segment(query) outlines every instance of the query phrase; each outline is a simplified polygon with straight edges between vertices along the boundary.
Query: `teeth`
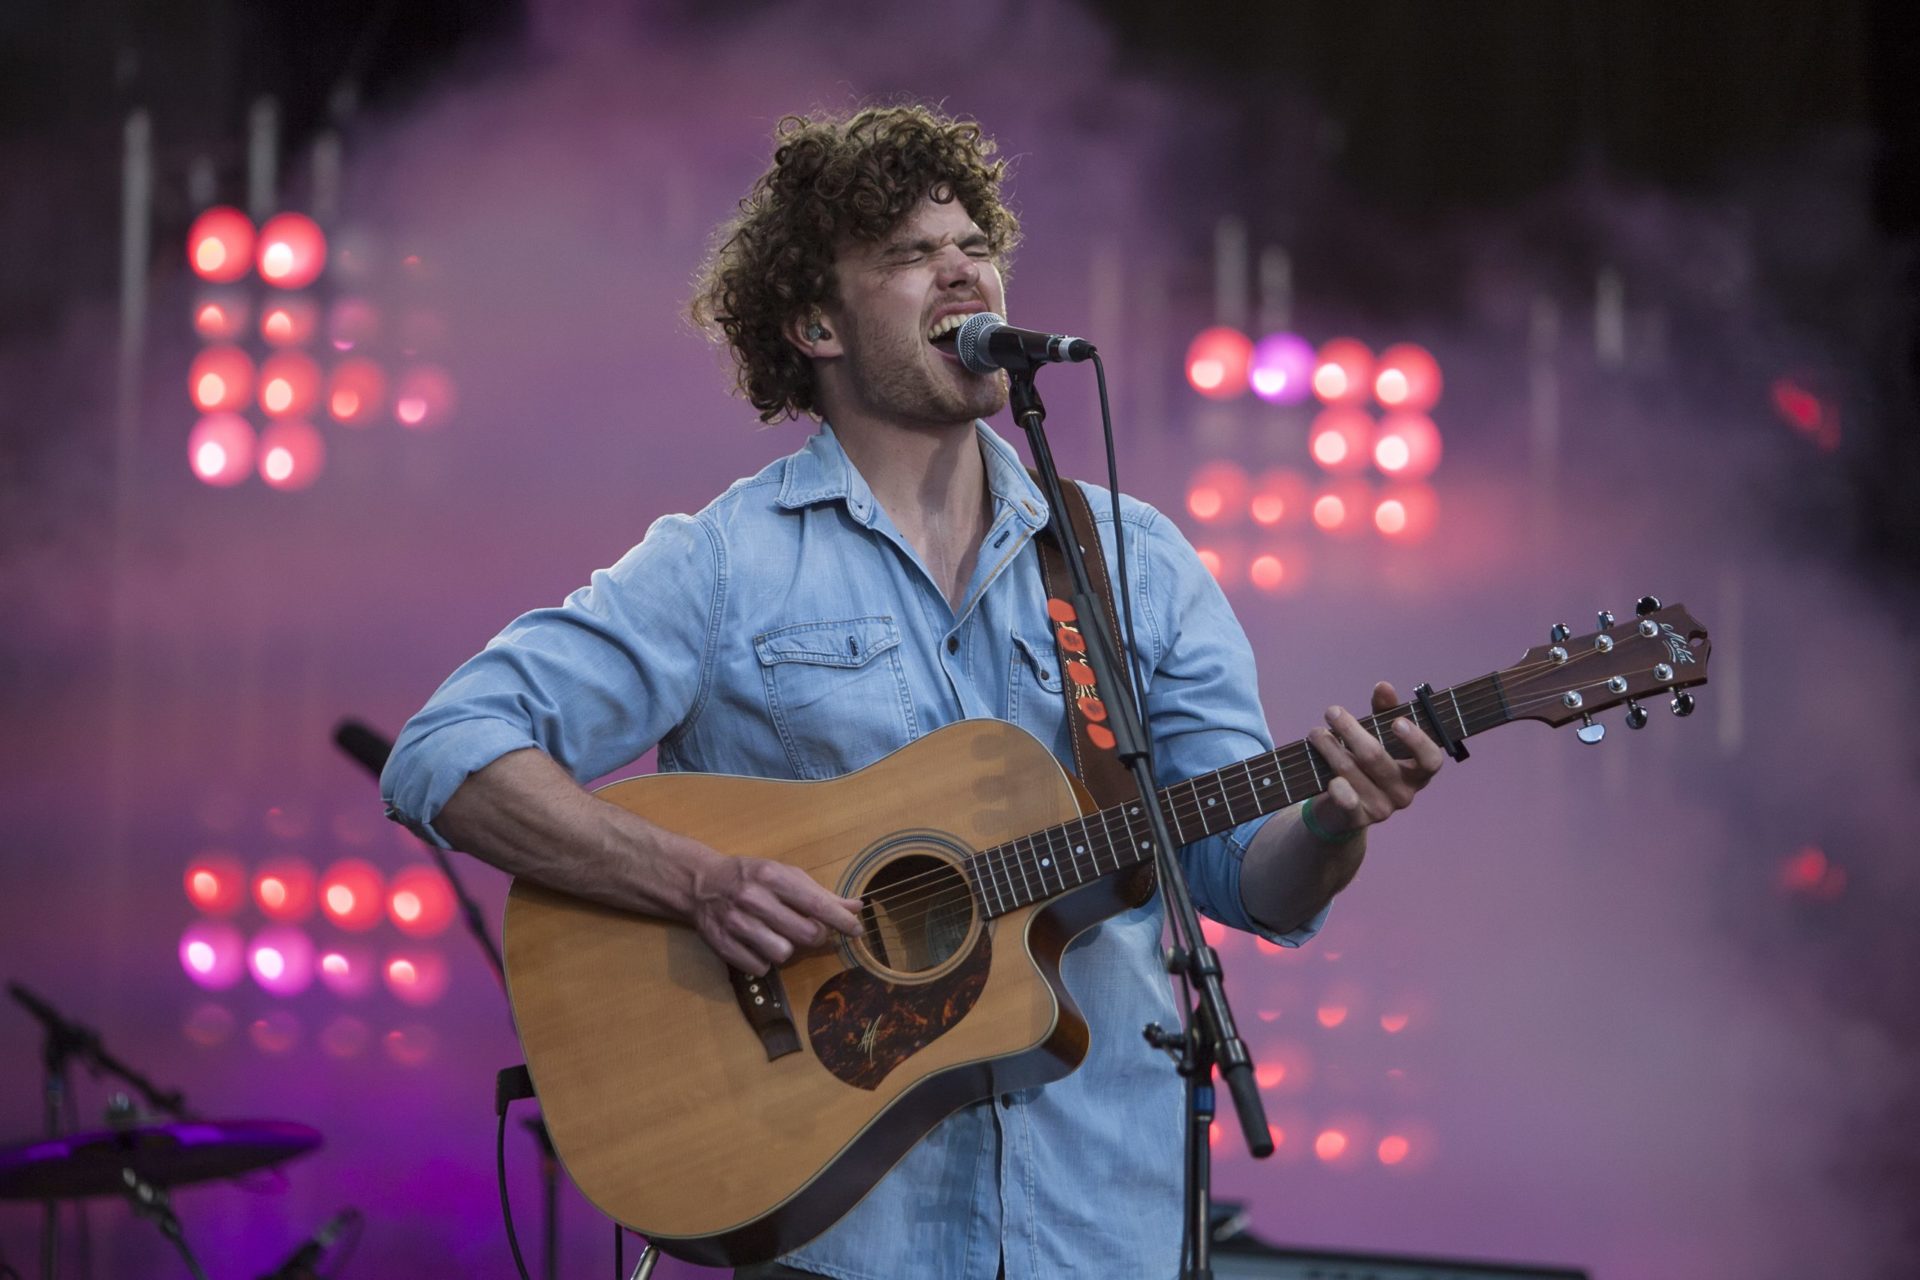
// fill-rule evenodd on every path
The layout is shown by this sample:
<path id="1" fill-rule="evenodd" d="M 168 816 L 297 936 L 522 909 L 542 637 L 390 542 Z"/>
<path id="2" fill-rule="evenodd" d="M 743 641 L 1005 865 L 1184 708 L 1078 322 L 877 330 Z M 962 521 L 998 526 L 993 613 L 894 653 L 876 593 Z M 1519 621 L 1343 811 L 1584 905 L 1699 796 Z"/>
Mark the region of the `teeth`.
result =
<path id="1" fill-rule="evenodd" d="M 928 341 L 933 341 L 946 334 L 956 330 L 968 319 L 968 313 L 953 313 L 934 323 L 927 331 L 926 337 Z"/>

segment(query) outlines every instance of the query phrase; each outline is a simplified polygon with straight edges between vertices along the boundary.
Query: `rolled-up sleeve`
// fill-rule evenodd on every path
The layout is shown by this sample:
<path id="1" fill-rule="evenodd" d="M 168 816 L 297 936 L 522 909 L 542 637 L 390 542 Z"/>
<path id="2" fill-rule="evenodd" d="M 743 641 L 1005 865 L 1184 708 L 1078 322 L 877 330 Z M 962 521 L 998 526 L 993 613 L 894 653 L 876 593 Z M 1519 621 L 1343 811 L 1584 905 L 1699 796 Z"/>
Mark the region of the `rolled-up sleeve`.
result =
<path id="1" fill-rule="evenodd" d="M 403 728 L 382 775 L 382 794 L 389 816 L 443 847 L 448 844 L 432 826 L 441 809 L 467 777 L 505 754 L 528 747 L 543 750 L 582 782 L 627 764 L 698 714 L 706 692 L 708 660 L 723 608 L 726 574 L 721 540 L 701 518 L 671 515 L 656 521 L 640 544 L 556 607 L 536 610 L 517 618 L 450 676 Z"/>
<path id="2" fill-rule="evenodd" d="M 1157 780 L 1161 787 L 1204 774 L 1274 749 L 1260 704 L 1253 649 L 1219 586 L 1182 533 L 1161 514 L 1146 507 L 1138 540 L 1144 550 L 1135 579 L 1136 598 L 1147 601 L 1148 619 L 1157 660 L 1148 683 L 1147 711 L 1154 743 Z M 1273 815 L 1269 814 L 1181 847 L 1179 853 L 1197 908 L 1216 921 L 1283 945 L 1297 946 L 1317 933 L 1328 915 L 1325 909 L 1303 925 L 1284 934 L 1265 929 L 1246 912 L 1241 895 L 1242 862 L 1255 835 Z"/>

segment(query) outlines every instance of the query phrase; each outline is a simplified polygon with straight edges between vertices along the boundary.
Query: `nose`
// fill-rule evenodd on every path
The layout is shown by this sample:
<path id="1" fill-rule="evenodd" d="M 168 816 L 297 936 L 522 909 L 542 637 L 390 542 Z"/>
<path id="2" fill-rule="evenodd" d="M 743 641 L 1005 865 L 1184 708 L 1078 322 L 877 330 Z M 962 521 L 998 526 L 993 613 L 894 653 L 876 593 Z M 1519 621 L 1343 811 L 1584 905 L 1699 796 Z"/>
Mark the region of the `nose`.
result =
<path id="1" fill-rule="evenodd" d="M 948 245 L 941 250 L 940 267 L 940 281 L 943 287 L 952 288 L 970 286 L 977 281 L 980 273 L 980 260 L 954 245 Z"/>

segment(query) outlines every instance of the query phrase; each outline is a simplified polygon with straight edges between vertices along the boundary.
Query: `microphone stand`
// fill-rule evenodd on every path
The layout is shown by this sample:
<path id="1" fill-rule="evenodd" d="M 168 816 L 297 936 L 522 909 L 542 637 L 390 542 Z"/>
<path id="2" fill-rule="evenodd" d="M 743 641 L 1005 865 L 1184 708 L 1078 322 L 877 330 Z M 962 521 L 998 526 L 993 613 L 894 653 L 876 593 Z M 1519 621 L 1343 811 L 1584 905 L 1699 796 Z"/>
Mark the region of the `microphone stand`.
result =
<path id="1" fill-rule="evenodd" d="M 508 989 L 502 953 L 492 938 L 480 909 L 443 848 L 429 840 L 421 841 L 450 886 L 460 907 L 464 927 L 481 949 L 504 995 Z M 547 1280 L 558 1280 L 558 1186 L 559 1164 L 551 1136 L 542 1118 L 522 1122 L 540 1147 L 540 1164 L 546 1213 L 544 1228 L 544 1273 Z M 335 728 L 334 743 L 363 766 L 378 780 L 393 744 L 355 720 L 344 720 Z"/>
<path id="2" fill-rule="evenodd" d="M 1251 1153 L 1258 1159 L 1271 1155 L 1273 1145 L 1245 1044 L 1239 1036 L 1225 993 L 1218 955 L 1204 938 L 1157 792 L 1128 674 L 1124 671 L 1105 627 L 1094 621 L 1080 628 L 1100 688 L 1124 692 L 1104 699 L 1118 757 L 1132 773 L 1149 820 L 1160 883 L 1172 924 L 1174 945 L 1168 959 L 1169 972 L 1184 974 L 1196 996 L 1193 1008 L 1183 1009 L 1184 1030 L 1172 1034 L 1152 1022 L 1142 1032 L 1150 1046 L 1169 1052 L 1186 1084 L 1188 1123 L 1185 1174 L 1186 1249 L 1182 1259 L 1182 1280 L 1211 1280 L 1210 1131 L 1215 1111 L 1213 1077 L 1216 1067 L 1225 1079 Z M 1045 408 L 1035 385 L 1035 364 L 1009 370 L 1011 408 L 1027 435 L 1049 506 L 1051 531 L 1064 553 L 1071 573 L 1074 609 L 1081 619 L 1098 620 L 1104 613 L 1094 595 L 1082 552 L 1067 517 L 1060 479 L 1044 431 Z"/>

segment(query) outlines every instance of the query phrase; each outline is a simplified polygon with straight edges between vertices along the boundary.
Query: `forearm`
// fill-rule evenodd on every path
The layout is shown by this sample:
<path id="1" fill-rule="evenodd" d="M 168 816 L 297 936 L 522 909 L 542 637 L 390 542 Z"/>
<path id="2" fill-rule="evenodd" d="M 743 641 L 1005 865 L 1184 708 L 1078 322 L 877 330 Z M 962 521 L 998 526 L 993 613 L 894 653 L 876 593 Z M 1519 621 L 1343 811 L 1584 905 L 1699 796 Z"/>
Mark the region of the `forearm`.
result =
<path id="1" fill-rule="evenodd" d="M 433 818 L 434 826 L 453 846 L 505 871 L 571 894 L 627 910 L 680 919 L 691 915 L 696 877 L 703 863 L 715 856 L 697 842 L 668 831 L 583 789 L 550 757 L 536 749 L 509 752 L 468 777 Z"/>
<path id="2" fill-rule="evenodd" d="M 1248 914 L 1265 927 L 1279 934 L 1293 931 L 1312 919 L 1354 878 L 1364 858 L 1367 841 L 1364 829 L 1352 840 L 1336 844 L 1325 843 L 1307 830 L 1301 819 L 1299 805 L 1275 815 L 1263 825 L 1248 848 L 1241 869 L 1241 897 Z"/>

